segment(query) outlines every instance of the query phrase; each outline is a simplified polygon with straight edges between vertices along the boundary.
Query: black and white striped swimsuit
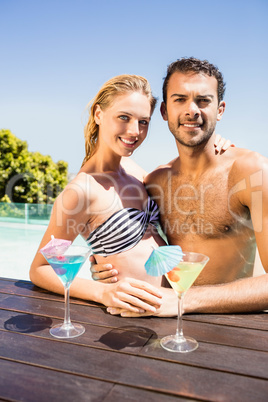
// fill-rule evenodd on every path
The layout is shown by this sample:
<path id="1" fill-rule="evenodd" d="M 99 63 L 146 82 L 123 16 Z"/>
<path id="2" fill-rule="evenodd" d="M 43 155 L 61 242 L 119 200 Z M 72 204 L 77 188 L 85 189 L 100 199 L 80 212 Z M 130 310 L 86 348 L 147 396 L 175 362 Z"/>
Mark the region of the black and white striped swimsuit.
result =
<path id="1" fill-rule="evenodd" d="M 118 211 L 111 215 L 107 220 L 91 233 L 87 239 L 87 243 L 92 249 L 92 253 L 102 256 L 106 256 L 122 252 L 132 248 L 141 240 L 145 233 L 149 224 L 153 224 L 156 228 L 159 222 L 159 212 L 156 202 L 148 197 L 147 206 L 145 212 L 134 208 L 125 208 Z"/>

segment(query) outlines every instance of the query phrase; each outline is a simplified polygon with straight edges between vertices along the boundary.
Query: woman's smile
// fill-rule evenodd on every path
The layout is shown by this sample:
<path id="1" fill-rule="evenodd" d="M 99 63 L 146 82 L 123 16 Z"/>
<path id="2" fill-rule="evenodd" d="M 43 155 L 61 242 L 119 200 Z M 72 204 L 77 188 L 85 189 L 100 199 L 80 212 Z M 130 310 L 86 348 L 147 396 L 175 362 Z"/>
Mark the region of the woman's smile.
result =
<path id="1" fill-rule="evenodd" d="M 133 148 L 138 141 L 138 138 L 132 139 L 128 139 L 120 137 L 119 138 L 124 144 L 125 145 L 128 147 Z"/>

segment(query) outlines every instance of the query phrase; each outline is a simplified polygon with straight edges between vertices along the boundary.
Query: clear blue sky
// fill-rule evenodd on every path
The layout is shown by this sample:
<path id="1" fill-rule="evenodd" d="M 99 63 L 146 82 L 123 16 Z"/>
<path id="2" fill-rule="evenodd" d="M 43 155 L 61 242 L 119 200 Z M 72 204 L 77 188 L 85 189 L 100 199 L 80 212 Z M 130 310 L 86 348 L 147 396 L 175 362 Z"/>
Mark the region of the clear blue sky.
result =
<path id="1" fill-rule="evenodd" d="M 227 0 L 223 1 L 177 0 L 103 0 L 99 1 L 83 0 L 0 0 L 1 33 L 0 38 L 0 128 L 10 129 L 17 137 L 28 142 L 29 150 L 51 155 L 54 161 L 62 159 L 69 162 L 69 172 L 77 172 L 84 156 L 83 111 L 88 102 L 106 80 L 115 75 L 129 73 L 142 75 L 149 79 L 154 93 L 161 103 L 161 88 L 167 65 L 178 58 L 185 56 L 193 56 L 210 61 L 218 66 L 223 73 L 227 86 L 226 98 L 227 107 L 223 120 L 217 125 L 217 132 L 234 141 L 237 146 L 255 150 L 268 157 L 268 132 L 267 128 L 268 64 L 268 0 Z M 177 155 L 175 143 L 160 115 L 158 106 L 153 117 L 148 138 L 134 155 L 134 159 L 148 171 L 160 164 L 168 161 Z"/>

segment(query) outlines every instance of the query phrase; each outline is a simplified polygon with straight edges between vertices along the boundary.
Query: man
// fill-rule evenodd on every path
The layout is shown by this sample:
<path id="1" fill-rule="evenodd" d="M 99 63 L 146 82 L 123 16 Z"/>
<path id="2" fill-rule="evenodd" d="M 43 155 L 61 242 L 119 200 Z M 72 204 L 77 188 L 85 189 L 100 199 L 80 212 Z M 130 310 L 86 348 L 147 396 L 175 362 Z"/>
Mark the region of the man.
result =
<path id="1" fill-rule="evenodd" d="M 185 296 L 184 312 L 224 313 L 256 311 L 268 308 L 268 274 L 253 277 L 254 262 L 257 244 L 263 267 L 268 273 L 268 160 L 256 152 L 233 147 L 224 153 L 215 153 L 214 147 L 215 129 L 217 121 L 221 120 L 225 109 L 223 98 L 225 87 L 222 75 L 216 67 L 207 62 L 192 58 L 183 58 L 169 65 L 163 87 L 163 101 L 161 105 L 161 113 L 176 141 L 179 157 L 168 164 L 158 168 L 146 177 L 145 182 L 149 194 L 159 205 L 161 216 L 161 224 L 170 244 L 179 244 L 183 250 L 200 252 L 209 256 L 210 261 Z M 161 310 L 176 313 L 174 302 L 167 293 Z M 120 313 L 119 309 L 113 309 L 111 313 Z M 99 269 L 94 266 L 93 272 Z"/>

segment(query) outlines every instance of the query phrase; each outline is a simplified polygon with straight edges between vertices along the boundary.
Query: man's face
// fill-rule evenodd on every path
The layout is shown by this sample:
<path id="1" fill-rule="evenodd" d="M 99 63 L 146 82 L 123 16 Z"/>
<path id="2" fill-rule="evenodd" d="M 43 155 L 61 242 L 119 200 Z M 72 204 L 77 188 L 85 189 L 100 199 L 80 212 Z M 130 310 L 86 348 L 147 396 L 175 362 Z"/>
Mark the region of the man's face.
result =
<path id="1" fill-rule="evenodd" d="M 186 73 L 174 72 L 170 78 L 167 88 L 167 99 L 166 104 L 162 103 L 161 108 L 161 112 L 164 119 L 168 121 L 169 128 L 175 138 L 179 143 L 188 147 L 194 147 L 207 142 L 214 132 L 216 124 L 221 118 L 225 108 L 225 102 L 218 103 L 218 97 L 217 90 L 218 84 L 216 78 L 203 74 L 197 74 L 192 72 Z"/>

